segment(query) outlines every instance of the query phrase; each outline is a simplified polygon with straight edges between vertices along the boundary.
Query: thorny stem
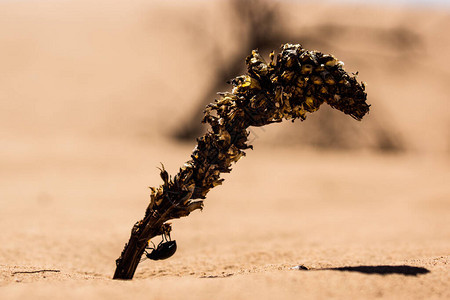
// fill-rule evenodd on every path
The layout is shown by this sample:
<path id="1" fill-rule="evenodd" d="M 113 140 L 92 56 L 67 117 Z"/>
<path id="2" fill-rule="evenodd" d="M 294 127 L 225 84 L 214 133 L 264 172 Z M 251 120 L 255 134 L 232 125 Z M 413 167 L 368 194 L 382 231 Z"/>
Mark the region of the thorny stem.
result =
<path id="1" fill-rule="evenodd" d="M 253 147 L 247 144 L 250 126 L 261 126 L 286 120 L 305 119 L 307 112 L 315 112 L 324 102 L 359 121 L 370 110 L 366 100 L 365 85 L 357 81 L 355 77 L 345 72 L 342 63 L 333 56 L 323 54 L 317 51 L 307 51 L 300 45 L 285 44 L 276 59 L 273 51 L 270 56 L 270 62 L 266 63 L 255 49 L 246 60 L 248 74 L 234 78 L 231 82 L 233 88 L 231 92 L 221 93 L 221 98 L 205 108 L 203 122 L 211 126 L 206 134 L 197 139 L 198 143 L 190 158 L 173 178 L 162 168 L 160 173 L 163 183 L 159 188 L 151 188 L 151 200 L 146 210 L 144 219 L 136 223 L 133 227 L 130 239 L 116 263 L 117 267 L 113 279 L 132 279 L 141 257 L 149 240 L 158 235 L 171 233 L 171 226 L 167 220 L 188 216 L 192 211 L 203 208 L 203 201 L 193 199 L 204 199 L 211 188 L 222 184 L 221 173 L 230 173 L 232 162 L 236 162 L 245 154 L 244 150 Z"/>

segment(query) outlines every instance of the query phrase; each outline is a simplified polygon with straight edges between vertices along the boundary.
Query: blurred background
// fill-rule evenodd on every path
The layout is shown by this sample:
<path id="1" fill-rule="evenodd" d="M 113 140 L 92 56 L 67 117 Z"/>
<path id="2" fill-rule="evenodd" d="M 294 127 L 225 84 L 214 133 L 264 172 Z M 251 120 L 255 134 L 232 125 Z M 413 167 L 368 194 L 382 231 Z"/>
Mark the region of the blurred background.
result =
<path id="1" fill-rule="evenodd" d="M 367 83 L 370 102 L 373 106 L 370 116 L 360 124 L 349 122 L 345 116 L 325 109 L 302 124 L 285 124 L 264 129 L 267 133 L 257 135 L 268 143 L 344 149 L 369 149 L 377 151 L 402 151 L 447 156 L 450 152 L 450 126 L 447 96 L 449 91 L 449 24 L 448 9 L 429 6 L 407 5 L 400 1 L 387 7 L 357 3 L 350 6 L 337 1 L 319 2 L 244 0 L 216 1 L 99 1 L 90 3 L 83 1 L 44 1 L 1 1 L 0 64 L 2 68 L 0 84 L 2 143 L 3 158 L 20 150 L 31 153 L 63 150 L 68 151 L 81 142 L 110 138 L 153 143 L 156 137 L 193 144 L 202 130 L 200 122 L 204 106 L 215 99 L 217 92 L 228 90 L 227 80 L 245 72 L 244 60 L 253 48 L 265 54 L 277 49 L 283 42 L 300 43 L 306 48 L 333 54 L 345 62 L 347 71 L 360 73 L 359 79 Z"/>
<path id="2" fill-rule="evenodd" d="M 200 123 L 204 106 L 215 99 L 217 92 L 230 90 L 226 81 L 245 72 L 245 57 L 257 48 L 265 57 L 283 43 L 301 43 L 305 48 L 333 54 L 344 62 L 347 72 L 359 72 L 359 80 L 366 83 L 371 110 L 361 123 L 324 106 L 304 122 L 288 122 L 250 130 L 255 149 L 239 162 L 224 184 L 211 192 L 204 213 L 187 218 L 177 229 L 186 246 L 200 248 L 213 257 L 228 254 L 229 260 L 248 261 L 232 249 L 246 248 L 245 241 L 271 254 L 282 231 L 293 241 L 301 231 L 307 248 L 328 249 L 317 236 L 326 237 L 335 244 L 347 245 L 356 239 L 361 247 L 401 240 L 403 244 L 428 245 L 431 252 L 411 250 L 407 253 L 439 253 L 448 249 L 449 228 L 446 218 L 450 209 L 450 108 L 450 9 L 447 1 L 274 1 L 264 0 L 170 1 L 0 0 L 0 192 L 1 260 L 9 266 L 59 265 L 80 275 L 87 269 L 108 279 L 133 223 L 142 217 L 148 200 L 147 186 L 160 185 L 157 167 L 162 161 L 172 175 L 188 159 L 196 138 L 206 130 Z M 212 249 L 209 241 L 219 234 L 221 238 Z M 337 235 L 333 228 L 347 232 L 347 237 Z M 206 230 L 201 237 L 194 233 L 200 228 Z M 222 226 L 232 216 L 234 225 Z M 284 257 L 297 261 L 295 252 Z M 393 254 L 392 260 L 410 259 Z M 389 251 L 394 254 L 398 245 L 393 243 Z M 291 214 L 302 211 L 302 220 Z M 245 228 L 252 227 L 253 241 Z M 154 276 L 150 267 L 145 274 Z M 377 227 L 381 220 L 387 227 Z"/>

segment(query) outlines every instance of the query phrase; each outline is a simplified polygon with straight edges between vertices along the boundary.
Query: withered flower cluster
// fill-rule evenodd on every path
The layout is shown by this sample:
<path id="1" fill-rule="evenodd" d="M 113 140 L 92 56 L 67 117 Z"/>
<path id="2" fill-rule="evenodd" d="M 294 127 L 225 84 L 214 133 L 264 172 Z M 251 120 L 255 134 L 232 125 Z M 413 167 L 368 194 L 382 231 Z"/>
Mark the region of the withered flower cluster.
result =
<path id="1" fill-rule="evenodd" d="M 276 58 L 273 51 L 270 56 L 270 62 L 266 63 L 255 49 L 246 60 L 248 74 L 234 78 L 231 82 L 233 88 L 231 92 L 221 93 L 221 98 L 206 107 L 203 122 L 209 124 L 210 128 L 205 135 L 197 139 L 198 143 L 190 158 L 172 179 L 163 167 L 160 175 L 164 182 L 159 188 L 151 188 L 151 200 L 143 219 L 134 225 L 131 237 L 120 258 L 116 261 L 117 267 L 114 278 L 123 279 L 131 279 L 148 242 L 153 236 L 170 233 L 171 227 L 166 221 L 189 215 L 192 211 L 202 208 L 204 200 L 210 189 L 222 183 L 220 173 L 230 173 L 232 162 L 236 162 L 245 154 L 244 150 L 253 147 L 247 144 L 250 126 L 261 126 L 285 120 L 305 119 L 307 113 L 317 111 L 323 102 L 359 120 L 370 110 L 366 100 L 365 87 L 343 69 L 343 64 L 333 56 L 303 49 L 301 45 L 285 44 Z"/>

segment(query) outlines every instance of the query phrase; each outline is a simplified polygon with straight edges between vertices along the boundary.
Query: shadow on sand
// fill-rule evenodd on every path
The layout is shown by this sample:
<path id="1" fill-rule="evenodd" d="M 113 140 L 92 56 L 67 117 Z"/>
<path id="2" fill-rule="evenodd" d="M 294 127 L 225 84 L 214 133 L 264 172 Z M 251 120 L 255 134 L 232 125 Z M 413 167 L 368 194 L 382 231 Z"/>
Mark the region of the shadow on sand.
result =
<path id="1" fill-rule="evenodd" d="M 330 268 L 309 269 L 304 266 L 299 266 L 292 268 L 305 271 L 326 271 L 324 270 L 338 271 L 357 272 L 367 274 L 374 274 L 383 275 L 396 274 L 408 276 L 416 276 L 420 274 L 426 274 L 430 272 L 427 268 L 404 265 L 393 266 L 391 265 L 381 265 L 377 266 L 353 266 Z"/>

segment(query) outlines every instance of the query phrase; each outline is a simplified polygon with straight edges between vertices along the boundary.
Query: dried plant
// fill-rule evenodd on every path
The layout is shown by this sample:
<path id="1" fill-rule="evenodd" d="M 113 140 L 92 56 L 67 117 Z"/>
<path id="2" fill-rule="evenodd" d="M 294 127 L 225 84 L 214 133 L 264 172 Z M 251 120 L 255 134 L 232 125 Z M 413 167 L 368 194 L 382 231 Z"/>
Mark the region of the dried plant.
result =
<path id="1" fill-rule="evenodd" d="M 232 164 L 245 155 L 244 150 L 253 147 L 247 144 L 250 126 L 261 126 L 286 120 L 305 119 L 307 113 L 316 111 L 324 102 L 359 121 L 370 110 L 366 100 L 365 86 L 343 70 L 343 64 L 333 56 L 303 49 L 301 45 L 285 44 L 275 60 L 275 53 L 271 53 L 270 62 L 266 63 L 255 49 L 246 60 L 248 74 L 234 78 L 231 82 L 233 88 L 231 92 L 221 93 L 221 98 L 206 107 L 203 122 L 209 124 L 210 128 L 205 135 L 197 139 L 198 143 L 190 158 L 173 178 L 162 168 L 160 173 L 163 183 L 159 188 L 151 188 L 151 200 L 143 219 L 133 226 L 130 239 L 116 263 L 115 279 L 131 279 L 150 239 L 158 235 L 168 235 L 172 229 L 167 220 L 188 216 L 192 211 L 203 208 L 203 200 L 195 200 L 205 198 L 210 189 L 221 184 L 220 173 L 230 173 Z"/>

